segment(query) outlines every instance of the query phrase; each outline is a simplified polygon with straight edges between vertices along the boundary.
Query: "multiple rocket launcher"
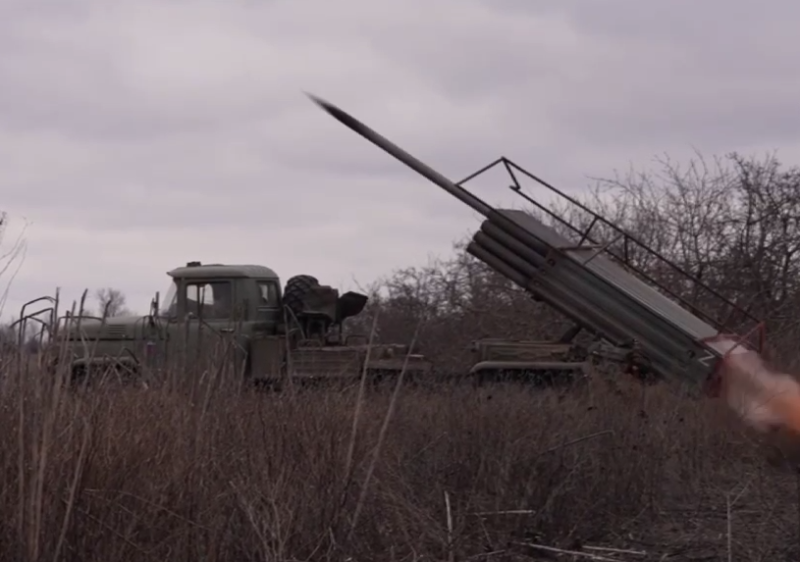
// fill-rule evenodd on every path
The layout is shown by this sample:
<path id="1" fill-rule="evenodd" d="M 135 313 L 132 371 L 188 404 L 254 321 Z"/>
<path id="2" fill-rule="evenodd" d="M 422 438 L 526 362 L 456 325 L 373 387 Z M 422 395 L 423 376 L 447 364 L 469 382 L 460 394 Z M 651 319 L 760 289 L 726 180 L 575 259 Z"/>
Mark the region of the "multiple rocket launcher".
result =
<path id="1" fill-rule="evenodd" d="M 493 208 L 466 189 L 450 180 L 341 109 L 314 96 L 309 96 L 315 103 L 340 122 L 434 183 L 485 217 L 467 249 L 470 254 L 587 330 L 604 338 L 614 345 L 623 346 L 636 342 L 637 348 L 647 360 L 649 369 L 660 376 L 688 384 L 690 388 L 699 389 L 712 379 L 725 352 L 710 344 L 724 331 L 723 325 L 706 315 L 691 311 L 630 272 L 602 247 L 591 243 L 576 244 L 526 211 Z M 757 321 L 731 303 L 724 301 L 749 320 Z"/>

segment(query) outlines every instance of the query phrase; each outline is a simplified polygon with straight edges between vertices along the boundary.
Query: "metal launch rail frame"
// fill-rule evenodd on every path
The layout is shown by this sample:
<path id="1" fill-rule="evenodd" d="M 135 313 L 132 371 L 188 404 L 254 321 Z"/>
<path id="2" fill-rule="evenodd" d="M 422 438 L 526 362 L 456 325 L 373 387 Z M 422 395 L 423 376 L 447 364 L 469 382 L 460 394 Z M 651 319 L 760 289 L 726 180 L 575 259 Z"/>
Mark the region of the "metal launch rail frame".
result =
<path id="1" fill-rule="evenodd" d="M 700 388 L 713 381 L 718 363 L 729 350 L 716 346 L 714 342 L 722 337 L 736 341 L 738 345 L 762 351 L 765 324 L 618 226 L 503 156 L 456 184 L 426 165 L 339 108 L 314 96 L 309 97 L 339 121 L 445 190 L 485 217 L 467 249 L 470 254 L 590 332 L 619 347 L 635 346 L 655 374 Z M 503 166 L 510 176 L 512 190 L 542 212 L 540 219 L 528 211 L 493 208 L 463 186 L 496 166 Z M 581 227 L 523 192 L 520 177 L 529 179 L 579 209 L 590 219 L 587 227 Z M 649 275 L 630 258 L 634 254 L 644 254 L 673 276 L 669 285 L 689 287 L 695 296 L 692 302 Z M 607 230 L 612 240 L 596 240 L 597 230 Z M 554 219 L 551 226 L 541 219 L 546 215 Z"/>

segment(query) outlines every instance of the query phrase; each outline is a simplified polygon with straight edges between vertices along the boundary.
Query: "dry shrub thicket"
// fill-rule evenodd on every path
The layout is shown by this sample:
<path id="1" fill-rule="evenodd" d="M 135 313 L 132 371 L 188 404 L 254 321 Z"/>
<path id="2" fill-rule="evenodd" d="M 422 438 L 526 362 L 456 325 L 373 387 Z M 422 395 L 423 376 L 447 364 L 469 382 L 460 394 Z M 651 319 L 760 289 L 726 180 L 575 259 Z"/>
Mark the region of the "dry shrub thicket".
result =
<path id="1" fill-rule="evenodd" d="M 101 388 L 67 393 L 28 362 L 8 353 L 3 359 L 0 429 L 0 560 L 28 561 L 49 560 L 501 560 L 576 559 L 530 545 L 582 552 L 585 560 L 788 560 L 798 557 L 798 492 L 793 470 L 765 462 L 765 449 L 718 404 L 687 399 L 664 386 L 643 387 L 623 376 L 605 372 L 580 389 L 547 391 L 498 386 L 477 390 L 463 386 L 370 391 L 359 401 L 358 389 L 257 394 L 196 375 L 193 383 L 152 388 Z M 731 155 L 709 167 L 699 158 L 683 168 L 665 161 L 660 175 L 633 175 L 602 183 L 587 202 L 737 301 L 769 320 L 771 358 L 784 369 L 795 367 L 800 245 L 800 170 L 782 168 L 774 159 L 750 160 Z M 466 364 L 464 349 L 477 336 L 553 337 L 567 324 L 464 254 L 458 246 L 454 258 L 398 272 L 383 282 L 381 293 L 364 316 L 366 330 L 377 312 L 379 340 L 408 341 L 419 326 L 419 349 L 455 371 Z"/>

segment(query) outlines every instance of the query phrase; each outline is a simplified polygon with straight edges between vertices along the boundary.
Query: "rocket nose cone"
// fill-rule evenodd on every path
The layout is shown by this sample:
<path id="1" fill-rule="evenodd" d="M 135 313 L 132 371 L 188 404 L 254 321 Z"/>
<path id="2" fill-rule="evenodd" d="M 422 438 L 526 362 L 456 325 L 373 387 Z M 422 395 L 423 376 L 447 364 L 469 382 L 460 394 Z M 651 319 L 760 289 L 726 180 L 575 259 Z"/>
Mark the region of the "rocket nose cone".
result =
<path id="1" fill-rule="evenodd" d="M 337 120 L 352 130 L 368 138 L 373 141 L 377 134 L 355 118 L 343 110 L 331 103 L 313 94 L 306 92 L 306 95 L 316 104 Z"/>
<path id="2" fill-rule="evenodd" d="M 312 101 L 316 104 L 323 108 L 327 110 L 327 107 L 331 105 L 327 102 L 321 98 L 309 92 L 304 92 L 304 94 Z"/>

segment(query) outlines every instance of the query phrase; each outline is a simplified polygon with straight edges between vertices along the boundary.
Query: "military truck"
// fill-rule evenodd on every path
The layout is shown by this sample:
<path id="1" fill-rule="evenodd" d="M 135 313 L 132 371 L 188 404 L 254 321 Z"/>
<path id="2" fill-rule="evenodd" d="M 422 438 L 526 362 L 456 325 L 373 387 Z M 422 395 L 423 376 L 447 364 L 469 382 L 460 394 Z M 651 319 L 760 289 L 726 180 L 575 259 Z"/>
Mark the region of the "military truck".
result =
<path id="1" fill-rule="evenodd" d="M 369 346 L 366 334 L 343 335 L 344 321 L 361 313 L 369 297 L 352 291 L 342 294 L 307 274 L 290 277 L 282 290 L 278 275 L 272 269 L 258 265 L 231 265 L 190 262 L 167 273 L 172 279 L 163 301 L 157 296 L 148 315 L 104 318 L 80 315 L 67 319 L 65 340 L 73 378 L 81 381 L 88 373 L 112 371 L 135 375 L 144 370 L 155 370 L 182 356 L 196 359 L 226 350 L 228 365 L 242 372 L 245 377 L 260 385 L 279 386 L 291 380 L 302 384 L 359 378 L 365 367 L 370 380 L 376 381 L 397 376 L 405 368 L 409 380 L 433 379 L 433 364 L 421 354 L 411 353 L 407 344 L 380 344 Z M 612 353 L 588 349 L 572 341 L 580 329 L 575 327 L 554 341 L 485 338 L 472 342 L 472 365 L 467 373 L 453 373 L 445 378 L 466 379 L 480 384 L 507 380 L 545 386 L 577 382 L 585 377 L 598 356 L 623 361 L 628 357 L 615 345 Z"/>
<path id="2" fill-rule="evenodd" d="M 316 382 L 322 380 L 359 378 L 365 368 L 371 379 L 399 374 L 404 368 L 409 378 L 431 372 L 431 364 L 423 355 L 411 353 L 407 344 L 370 345 L 366 335 L 343 335 L 344 320 L 360 314 L 368 301 L 368 296 L 354 292 L 342 293 L 309 275 L 290 277 L 282 288 L 277 274 L 270 268 L 258 265 L 231 265 L 190 262 L 167 273 L 172 279 L 162 303 L 158 295 L 152 302 L 150 313 L 144 316 L 103 318 L 76 316 L 67 319 L 65 340 L 73 378 L 80 378 L 94 371 L 114 370 L 127 373 L 135 373 L 164 366 L 169 359 L 181 355 L 195 358 L 214 350 L 225 352 L 230 365 L 255 382 L 279 386 L 287 381 Z"/>

